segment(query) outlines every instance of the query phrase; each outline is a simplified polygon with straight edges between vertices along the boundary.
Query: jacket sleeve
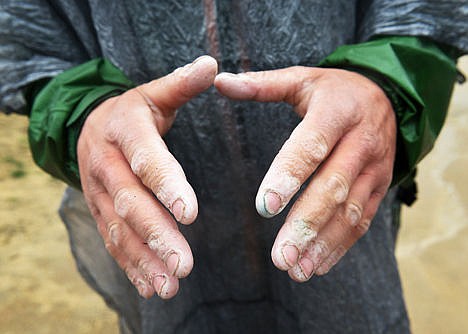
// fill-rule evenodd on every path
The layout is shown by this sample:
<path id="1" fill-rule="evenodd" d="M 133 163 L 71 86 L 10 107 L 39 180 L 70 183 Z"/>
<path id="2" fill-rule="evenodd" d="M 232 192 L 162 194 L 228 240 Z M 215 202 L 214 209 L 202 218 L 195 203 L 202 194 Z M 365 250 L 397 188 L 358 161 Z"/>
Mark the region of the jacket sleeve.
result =
<path id="1" fill-rule="evenodd" d="M 33 101 L 28 131 L 29 142 L 33 158 L 37 165 L 48 173 L 74 187 L 79 189 L 81 187 L 79 173 L 76 148 L 81 129 L 87 116 L 97 105 L 108 98 L 118 95 L 133 87 L 133 83 L 116 67 L 106 59 L 97 58 L 64 71 L 51 80 L 38 92 Z"/>
<path id="2" fill-rule="evenodd" d="M 367 41 L 379 35 L 408 36 L 413 36 L 426 37 L 439 44 L 449 45 L 465 53 L 468 51 L 468 0 L 358 0 L 357 5 L 357 29 L 356 34 L 358 41 L 363 42 Z"/>

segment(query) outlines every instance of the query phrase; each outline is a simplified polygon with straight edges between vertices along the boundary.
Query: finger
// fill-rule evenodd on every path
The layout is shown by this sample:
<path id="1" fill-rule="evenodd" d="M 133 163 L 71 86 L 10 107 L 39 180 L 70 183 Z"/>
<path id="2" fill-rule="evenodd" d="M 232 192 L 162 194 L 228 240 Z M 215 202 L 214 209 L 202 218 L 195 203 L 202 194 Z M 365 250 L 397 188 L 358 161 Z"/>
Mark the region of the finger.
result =
<path id="1" fill-rule="evenodd" d="M 312 84 L 314 80 L 320 76 L 323 70 L 319 68 L 312 68 L 296 66 L 283 69 L 268 71 L 251 72 L 235 74 L 229 73 L 221 73 L 216 76 L 214 83 L 215 86 L 220 93 L 232 99 L 247 100 L 252 100 L 260 102 L 286 102 L 295 105 L 299 101 L 298 94 L 302 92 L 304 80 L 308 84 Z"/>
<path id="2" fill-rule="evenodd" d="M 112 119 L 106 128 L 106 137 L 109 142 L 118 146 L 131 166 L 133 173 L 137 175 L 146 187 L 150 188 L 158 198 L 172 213 L 177 221 L 186 224 L 193 223 L 198 213 L 198 206 L 196 196 L 191 186 L 187 181 L 184 171 L 173 155 L 168 150 L 158 131 L 152 115 L 143 101 L 141 95 L 134 90 L 126 93 L 122 96 L 123 103 L 117 104 L 114 111 L 119 115 Z M 101 159 L 99 153 L 94 158 L 98 163 Z M 129 117 L 128 110 L 132 111 Z M 127 120 L 132 116 L 132 121 Z"/>
<path id="3" fill-rule="evenodd" d="M 193 257 L 189 246 L 185 239 L 178 230 L 175 222 L 167 211 L 141 183 L 131 171 L 123 156 L 115 155 L 111 159 L 103 160 L 99 166 L 93 169 L 113 201 L 113 209 L 136 233 L 156 254 L 167 266 L 170 273 L 178 277 L 184 277 L 189 274 L 193 266 Z M 108 164 L 112 164 L 112 168 L 106 168 Z"/>
<path id="4" fill-rule="evenodd" d="M 138 87 L 140 92 L 162 113 L 162 117 L 168 115 L 181 106 L 211 86 L 217 73 L 217 63 L 215 59 L 209 56 L 201 56 L 191 63 L 177 69 L 170 74 L 142 85 Z"/>
<path id="5" fill-rule="evenodd" d="M 102 219 L 96 220 L 97 224 L 98 230 L 102 237 L 104 241 L 105 246 L 110 255 L 112 256 L 119 266 L 125 273 L 127 277 L 130 281 L 137 289 L 140 295 L 145 298 L 148 299 L 154 295 L 155 291 L 153 285 L 146 281 L 143 276 L 136 267 L 132 264 L 130 260 L 121 249 L 114 246 L 110 239 L 106 228 L 106 224 Z"/>
<path id="6" fill-rule="evenodd" d="M 384 195 L 379 192 L 373 192 L 370 197 L 364 212 L 364 217 L 354 225 L 352 225 L 351 231 L 344 238 L 341 242 L 319 266 L 315 272 L 318 275 L 325 275 L 333 268 L 352 246 L 368 231 L 372 220 L 376 213 Z"/>
<path id="7" fill-rule="evenodd" d="M 325 224 L 335 215 L 340 205 L 347 199 L 350 188 L 367 162 L 366 155 L 360 149 L 359 137 L 350 136 L 344 138 L 335 148 L 334 152 L 322 166 L 291 209 L 282 228 L 279 232 L 272 249 L 272 259 L 279 269 L 286 270 L 295 265 L 299 256 L 316 237 Z"/>
<path id="8" fill-rule="evenodd" d="M 161 298 L 170 298 L 176 294 L 178 289 L 178 280 L 169 274 L 166 267 L 159 258 L 155 255 L 120 217 L 115 214 L 112 201 L 109 195 L 103 190 L 88 194 L 87 201 L 93 215 L 97 222 L 98 229 L 110 254 L 115 258 L 118 264 L 124 271 L 130 280 L 137 288 L 143 297 L 148 298 L 156 291 Z"/>
<path id="9" fill-rule="evenodd" d="M 320 231 L 316 238 L 304 251 L 298 262 L 289 272 L 291 277 L 298 281 L 304 281 L 309 279 L 313 274 L 322 275 L 327 273 L 341 258 L 354 243 L 366 233 L 370 225 L 371 220 L 375 214 L 379 204 L 385 193 L 378 190 L 382 188 L 382 179 L 373 174 L 362 173 L 357 179 L 350 193 L 348 200 L 340 207 L 335 215 Z"/>
<path id="10" fill-rule="evenodd" d="M 271 217 L 281 212 L 301 186 L 312 174 L 330 153 L 337 142 L 347 130 L 359 121 L 358 119 L 352 120 L 350 115 L 339 110 L 331 110 L 331 108 L 341 108 L 341 104 L 331 104 L 321 96 L 315 97 L 314 82 L 322 75 L 322 69 L 299 67 L 288 68 L 288 69 L 260 72 L 251 72 L 237 75 L 220 73 L 215 80 L 215 85 L 221 93 L 233 98 L 242 99 L 252 99 L 258 101 L 284 101 L 296 106 L 296 110 L 301 116 L 305 116 L 303 121 L 298 125 L 275 158 L 260 187 L 256 199 L 257 211 L 264 217 Z"/>
<path id="11" fill-rule="evenodd" d="M 327 156 L 341 134 L 340 130 L 327 131 L 321 126 L 322 122 L 318 122 L 312 127 L 309 125 L 312 123 L 307 120 L 303 120 L 294 130 L 273 161 L 260 186 L 256 198 L 256 207 L 259 214 L 267 218 L 277 215 L 283 210 L 300 187 L 310 176 Z"/>

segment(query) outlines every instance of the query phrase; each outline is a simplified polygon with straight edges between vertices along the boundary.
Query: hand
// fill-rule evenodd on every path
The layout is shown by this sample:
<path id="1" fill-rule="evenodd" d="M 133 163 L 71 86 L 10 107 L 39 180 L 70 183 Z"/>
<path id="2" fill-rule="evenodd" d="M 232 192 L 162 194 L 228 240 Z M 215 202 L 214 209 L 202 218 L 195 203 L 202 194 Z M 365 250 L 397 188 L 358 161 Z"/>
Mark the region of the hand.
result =
<path id="1" fill-rule="evenodd" d="M 391 104 L 384 93 L 376 84 L 357 73 L 342 70 L 299 67 L 293 67 L 279 70 L 239 74 L 221 73 L 215 78 L 215 87 L 228 98 L 266 102 L 286 102 L 294 106 L 296 111 L 303 119 L 277 154 L 261 184 L 256 199 L 257 210 L 263 217 L 271 217 L 281 212 L 304 182 L 312 176 L 310 183 L 292 207 L 277 237 L 272 250 L 272 260 L 279 269 L 287 270 L 292 279 L 300 282 L 308 280 L 314 273 L 320 275 L 327 273 L 356 241 L 365 234 L 391 181 L 396 142 L 396 123 Z"/>
<path id="2" fill-rule="evenodd" d="M 178 279 L 189 275 L 193 265 L 193 258 L 189 245 L 177 228 L 177 224 L 170 214 L 180 223 L 189 224 L 195 220 L 198 212 L 197 200 L 193 190 L 187 181 L 182 168 L 168 150 L 162 138 L 172 125 L 176 115 L 176 109 L 212 85 L 217 72 L 217 63 L 212 57 L 204 56 L 164 77 L 139 86 L 119 96 L 110 98 L 99 105 L 87 118 L 79 138 L 77 150 L 81 181 L 85 198 L 109 252 L 115 259 L 142 296 L 149 298 L 156 292 L 161 298 L 169 298 L 175 295 L 178 289 Z"/>

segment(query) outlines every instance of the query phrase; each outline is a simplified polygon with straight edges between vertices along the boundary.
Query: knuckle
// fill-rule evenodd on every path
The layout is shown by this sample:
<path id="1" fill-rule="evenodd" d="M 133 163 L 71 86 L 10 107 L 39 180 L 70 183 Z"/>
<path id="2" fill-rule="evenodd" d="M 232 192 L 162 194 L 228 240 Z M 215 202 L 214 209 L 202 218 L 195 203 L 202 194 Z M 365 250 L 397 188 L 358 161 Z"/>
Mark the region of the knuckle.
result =
<path id="1" fill-rule="evenodd" d="M 104 150 L 92 150 L 89 154 L 86 162 L 87 172 L 90 176 L 88 184 L 94 186 L 95 189 L 97 184 L 93 184 L 96 180 L 105 181 L 108 179 L 109 171 L 109 166 L 112 166 L 114 161 L 115 161 L 115 157 L 112 152 Z"/>
<path id="2" fill-rule="evenodd" d="M 172 250 L 169 244 L 169 233 L 166 231 L 162 231 L 156 232 L 154 231 L 149 234 L 148 234 L 147 240 L 149 248 L 155 251 L 156 251 L 157 254 L 159 258 L 164 259 Z"/>
<path id="3" fill-rule="evenodd" d="M 329 256 L 330 252 L 330 247 L 327 241 L 323 239 L 318 239 L 314 242 L 312 247 L 311 248 L 309 256 L 312 258 L 316 265 L 320 266 L 327 257 Z"/>
<path id="4" fill-rule="evenodd" d="M 376 133 L 368 132 L 370 131 L 366 131 L 360 134 L 360 148 L 363 154 L 372 157 L 377 156 L 380 138 Z"/>
<path id="5" fill-rule="evenodd" d="M 135 151 L 131 159 L 131 163 L 130 163 L 132 171 L 139 177 L 146 186 L 150 188 L 156 194 L 166 185 L 173 183 L 174 175 L 176 173 L 180 173 L 180 167 L 167 155 L 163 151 L 157 152 L 156 151 L 142 148 Z"/>
<path id="6" fill-rule="evenodd" d="M 343 203 L 346 199 L 348 195 L 349 191 L 349 183 L 344 175 L 340 173 L 335 172 L 330 176 L 326 182 L 325 191 L 331 195 L 331 200 L 333 205 L 337 205 Z"/>
<path id="7" fill-rule="evenodd" d="M 327 142 L 324 135 L 320 133 L 316 133 L 306 140 L 302 140 L 298 142 L 301 155 L 306 165 L 317 165 L 324 160 L 329 150 Z"/>
<path id="8" fill-rule="evenodd" d="M 292 221 L 291 226 L 294 235 L 298 243 L 299 249 L 307 245 L 316 238 L 319 230 L 319 222 L 315 220 L 310 220 L 298 219 Z"/>
<path id="9" fill-rule="evenodd" d="M 130 282 L 134 285 L 136 285 L 138 279 L 138 275 L 135 269 L 132 267 L 128 265 L 124 265 L 124 268 L 122 268 Z"/>
<path id="10" fill-rule="evenodd" d="M 112 117 L 106 125 L 103 130 L 103 136 L 106 141 L 110 143 L 116 143 L 120 142 L 123 137 L 125 132 L 120 117 Z"/>
<path id="11" fill-rule="evenodd" d="M 362 206 L 355 202 L 350 202 L 347 204 L 345 216 L 344 218 L 347 223 L 352 226 L 356 226 L 359 222 L 361 219 L 363 211 Z"/>
<path id="12" fill-rule="evenodd" d="M 322 134 L 318 133 L 319 134 L 314 134 L 307 138 L 299 137 L 299 134 L 293 134 L 284 144 L 279 155 L 278 155 L 280 162 L 286 169 L 291 171 L 294 175 L 300 179 L 304 179 L 309 176 L 311 169 L 313 169 L 321 163 L 328 154 L 329 148 L 325 138 Z"/>
<path id="13" fill-rule="evenodd" d="M 137 192 L 133 189 L 124 187 L 118 190 L 115 195 L 114 200 L 114 210 L 121 218 L 125 219 L 128 217 L 129 213 L 135 210 L 137 203 L 137 197 L 138 199 Z"/>
<path id="14" fill-rule="evenodd" d="M 370 219 L 362 219 L 355 227 L 355 234 L 357 238 L 359 238 L 366 234 L 368 231 L 370 227 L 371 221 Z"/>
<path id="15" fill-rule="evenodd" d="M 149 167 L 152 165 L 152 158 L 153 152 L 145 147 L 145 148 L 139 147 L 141 148 L 136 148 L 133 152 L 130 163 L 131 168 L 134 173 L 141 178 L 146 176 L 153 170 Z"/>
<path id="16" fill-rule="evenodd" d="M 149 258 L 146 257 L 148 256 L 142 255 L 136 259 L 134 264 L 137 269 L 146 277 L 148 277 L 148 275 L 150 272 L 151 262 Z"/>

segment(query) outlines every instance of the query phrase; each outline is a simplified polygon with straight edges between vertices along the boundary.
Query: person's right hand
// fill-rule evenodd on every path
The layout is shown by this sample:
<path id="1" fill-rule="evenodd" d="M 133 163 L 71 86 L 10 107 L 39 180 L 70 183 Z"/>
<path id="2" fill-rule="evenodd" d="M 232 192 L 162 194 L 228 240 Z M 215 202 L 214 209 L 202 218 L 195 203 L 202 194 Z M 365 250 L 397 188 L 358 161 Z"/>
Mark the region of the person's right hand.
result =
<path id="1" fill-rule="evenodd" d="M 77 150 L 81 182 L 85 198 L 107 249 L 143 297 L 150 298 L 155 292 L 162 298 L 171 298 L 178 292 L 178 279 L 189 275 L 193 265 L 193 258 L 189 245 L 177 228 L 177 223 L 190 224 L 196 219 L 198 208 L 195 193 L 187 181 L 182 168 L 168 150 L 162 138 L 172 125 L 178 108 L 191 99 L 211 86 L 217 73 L 217 62 L 209 56 L 204 56 L 166 76 L 134 88 L 119 96 L 108 99 L 95 108 L 86 120 L 79 138 Z"/>

